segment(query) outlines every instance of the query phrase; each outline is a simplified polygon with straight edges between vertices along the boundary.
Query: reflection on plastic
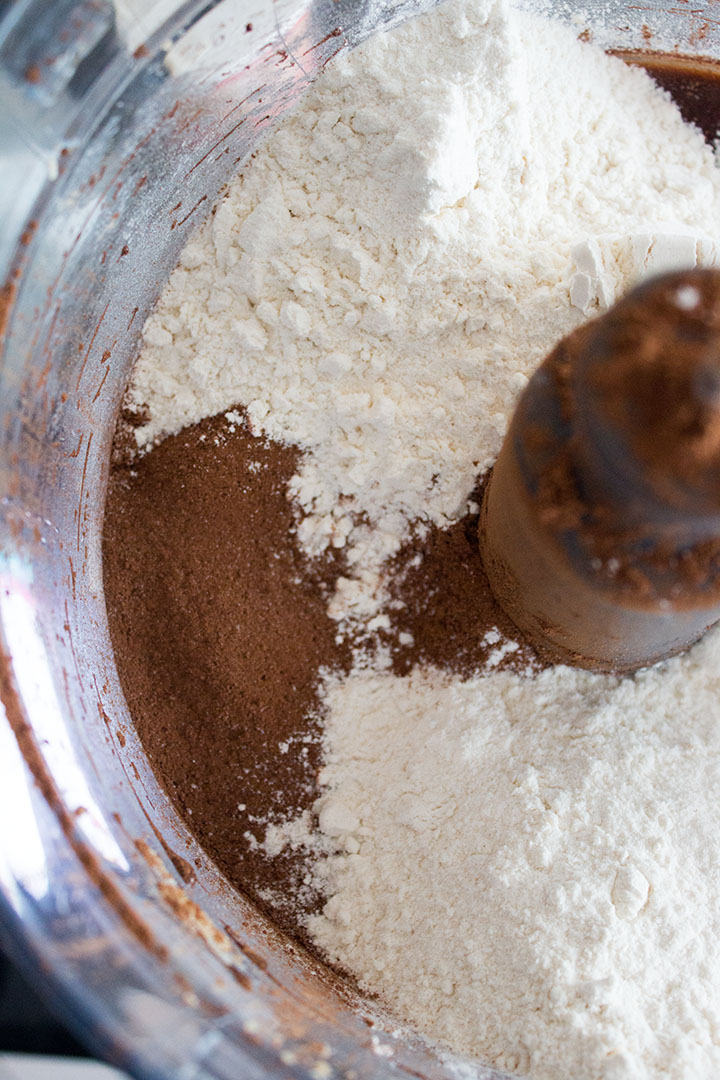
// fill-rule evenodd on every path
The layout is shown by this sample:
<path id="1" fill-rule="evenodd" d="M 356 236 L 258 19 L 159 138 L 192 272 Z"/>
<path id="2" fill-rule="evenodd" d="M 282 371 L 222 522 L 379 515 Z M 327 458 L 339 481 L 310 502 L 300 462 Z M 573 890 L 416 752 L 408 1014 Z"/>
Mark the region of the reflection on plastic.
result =
<path id="1" fill-rule="evenodd" d="M 14 736 L 8 724 L 0 723 L 0 818 L 5 824 L 3 831 L 3 844 L 0 850 L 0 876 L 11 894 L 16 894 L 18 886 L 40 901 L 47 891 L 49 883 L 44 850 L 41 837 L 34 813 L 26 776 L 26 767 Z M 0 702 L 0 715 L 4 718 L 4 712 Z"/>
<path id="2" fill-rule="evenodd" d="M 1 574 L 0 579 L 0 606 L 8 647 L 19 692 L 26 705 L 31 703 L 35 732 L 42 752 L 68 810 L 78 816 L 78 825 L 91 846 L 118 869 L 127 872 L 129 867 L 93 797 L 73 751 L 53 684 L 43 643 L 37 631 L 34 607 L 29 592 L 15 575 Z"/>

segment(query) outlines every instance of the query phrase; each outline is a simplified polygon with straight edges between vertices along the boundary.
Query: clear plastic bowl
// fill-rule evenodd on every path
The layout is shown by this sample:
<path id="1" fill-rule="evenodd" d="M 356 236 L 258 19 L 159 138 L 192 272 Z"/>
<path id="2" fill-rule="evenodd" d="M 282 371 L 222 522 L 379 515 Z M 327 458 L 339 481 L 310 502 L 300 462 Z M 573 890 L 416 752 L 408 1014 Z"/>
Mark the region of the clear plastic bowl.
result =
<path id="1" fill-rule="evenodd" d="M 260 138 L 337 51 L 428 6 L 411 0 L 224 0 L 14 0 L 0 15 L 0 282 L 0 324 L 4 332 L 0 387 L 0 693 L 6 712 L 0 719 L 0 919 L 11 951 L 41 972 L 76 1026 L 100 1053 L 140 1075 L 168 1078 L 300 1076 L 354 1080 L 402 1075 L 491 1077 L 499 1075 L 440 1053 L 334 982 L 229 886 L 195 843 L 154 778 L 131 723 L 113 662 L 103 599 L 100 538 L 109 448 L 118 408 L 143 323 L 187 238 Z M 692 54 L 720 57 L 720 25 L 713 0 L 666 9 L 649 0 L 642 4 L 550 5 L 552 13 L 593 29 L 604 46 L 669 48 Z"/>

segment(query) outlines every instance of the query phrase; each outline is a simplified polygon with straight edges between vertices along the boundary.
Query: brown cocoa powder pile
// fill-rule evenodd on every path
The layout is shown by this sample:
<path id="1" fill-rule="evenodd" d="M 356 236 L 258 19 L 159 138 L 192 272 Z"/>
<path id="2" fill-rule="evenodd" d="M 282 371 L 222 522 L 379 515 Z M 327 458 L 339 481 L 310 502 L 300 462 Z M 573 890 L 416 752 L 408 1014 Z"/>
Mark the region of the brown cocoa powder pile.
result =
<path id="1" fill-rule="evenodd" d="M 335 629 L 325 612 L 328 589 L 340 569 L 332 560 L 309 565 L 293 542 L 294 517 L 284 489 L 297 464 L 298 452 L 254 438 L 242 426 L 231 433 L 223 417 L 204 421 L 168 439 L 129 466 L 116 466 L 111 472 L 104 528 L 104 579 L 109 622 L 121 682 L 140 737 L 154 770 L 192 832 L 232 883 L 241 885 L 256 899 L 281 876 L 287 889 L 297 890 L 299 867 L 293 860 L 280 857 L 272 867 L 245 834 L 263 839 L 265 821 L 304 809 L 312 803 L 319 760 L 317 674 L 320 665 L 342 671 L 350 665 L 348 648 L 335 643 Z M 274 911 L 275 919 L 289 929 L 295 921 L 285 909 Z"/>
<path id="2" fill-rule="evenodd" d="M 422 537 L 404 547 L 390 567 L 393 633 L 390 643 L 393 651 L 393 672 L 405 676 L 417 665 L 433 665 L 464 678 L 470 678 L 491 663 L 497 643 L 485 639 L 488 631 L 497 630 L 503 640 L 517 642 L 517 650 L 509 652 L 493 666 L 495 670 L 512 669 L 518 671 L 539 670 L 542 665 L 535 650 L 525 642 L 515 626 L 496 601 L 491 591 L 478 548 L 478 518 L 485 484 L 479 483 L 470 500 L 475 508 L 456 524 L 444 530 L 433 527 Z M 412 645 L 403 645 L 399 639 L 401 634 L 412 635 Z"/>
<path id="3" fill-rule="evenodd" d="M 146 455 L 129 461 L 126 423 L 110 480 L 104 529 L 104 574 L 109 623 L 121 682 L 141 740 L 156 774 L 191 831 L 231 882 L 263 907 L 282 928 L 303 938 L 299 918 L 319 899 L 302 889 L 303 861 L 286 854 L 270 860 L 252 840 L 263 841 L 266 823 L 310 808 L 318 794 L 316 776 L 320 761 L 321 709 L 318 690 L 320 668 L 344 672 L 350 668 L 350 643 L 337 644 L 335 623 L 327 616 L 325 604 L 344 563 L 337 551 L 311 563 L 296 545 L 294 511 L 285 486 L 298 467 L 299 451 L 253 437 L 243 424 L 233 429 L 223 416 L 207 419 L 164 441 Z M 468 677 L 483 666 L 496 646 L 482 639 L 494 627 L 516 640 L 518 636 L 491 596 L 477 550 L 477 514 L 444 531 L 433 529 L 404 547 L 392 566 L 392 631 L 382 642 L 391 648 L 395 673 L 406 674 L 417 664 L 433 664 Z M 525 669 L 535 658 L 526 646 L 502 658 L 501 665 Z M 413 645 L 398 642 L 402 632 L 412 634 Z"/>

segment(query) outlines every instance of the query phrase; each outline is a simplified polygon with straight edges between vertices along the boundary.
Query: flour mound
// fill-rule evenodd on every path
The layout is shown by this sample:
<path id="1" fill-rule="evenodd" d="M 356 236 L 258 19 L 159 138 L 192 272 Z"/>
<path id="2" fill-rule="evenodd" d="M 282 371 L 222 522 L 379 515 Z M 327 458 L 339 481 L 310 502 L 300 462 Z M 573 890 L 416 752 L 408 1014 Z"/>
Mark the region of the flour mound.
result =
<path id="1" fill-rule="evenodd" d="M 623 681 L 564 668 L 551 669 L 532 679 L 498 671 L 463 683 L 431 670 L 403 678 L 367 672 L 329 683 L 318 834 L 308 829 L 309 821 L 268 829 L 267 843 L 274 853 L 286 844 L 313 852 L 315 882 L 328 898 L 322 914 L 309 918 L 308 930 L 322 951 L 426 1034 L 487 1063 L 539 1080 L 714 1080 L 720 1073 L 720 742 L 720 631 L 684 657 Z"/>
<path id="2" fill-rule="evenodd" d="M 369 618 L 384 600 L 382 567 L 419 520 L 443 526 L 462 516 L 476 476 L 494 461 L 519 391 L 556 341 L 658 263 L 642 253 L 664 250 L 663 266 L 713 261 L 720 224 L 719 176 L 710 150 L 645 73 L 576 40 L 571 30 L 488 0 L 456 0 L 375 38 L 331 64 L 290 118 L 270 137 L 186 250 L 147 326 L 130 393 L 131 403 L 148 407 L 151 420 L 137 431 L 140 445 L 233 405 L 245 405 L 255 431 L 307 450 L 289 493 L 299 508 L 298 538 L 312 555 L 330 546 L 346 549 L 348 567 L 329 609 L 338 621 Z"/>

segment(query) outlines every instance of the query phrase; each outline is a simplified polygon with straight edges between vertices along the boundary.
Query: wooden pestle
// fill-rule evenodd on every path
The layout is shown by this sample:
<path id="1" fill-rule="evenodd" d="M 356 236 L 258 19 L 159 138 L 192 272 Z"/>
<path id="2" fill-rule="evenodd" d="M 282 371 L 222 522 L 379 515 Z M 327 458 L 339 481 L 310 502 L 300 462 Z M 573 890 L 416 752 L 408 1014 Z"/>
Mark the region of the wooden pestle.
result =
<path id="1" fill-rule="evenodd" d="M 665 275 L 640 285 L 604 315 L 572 333 L 558 345 L 533 376 L 521 398 L 485 492 L 479 528 L 480 552 L 496 599 L 526 637 L 548 658 L 599 671 L 626 672 L 648 665 L 687 648 L 720 618 L 720 270 L 696 270 Z"/>

